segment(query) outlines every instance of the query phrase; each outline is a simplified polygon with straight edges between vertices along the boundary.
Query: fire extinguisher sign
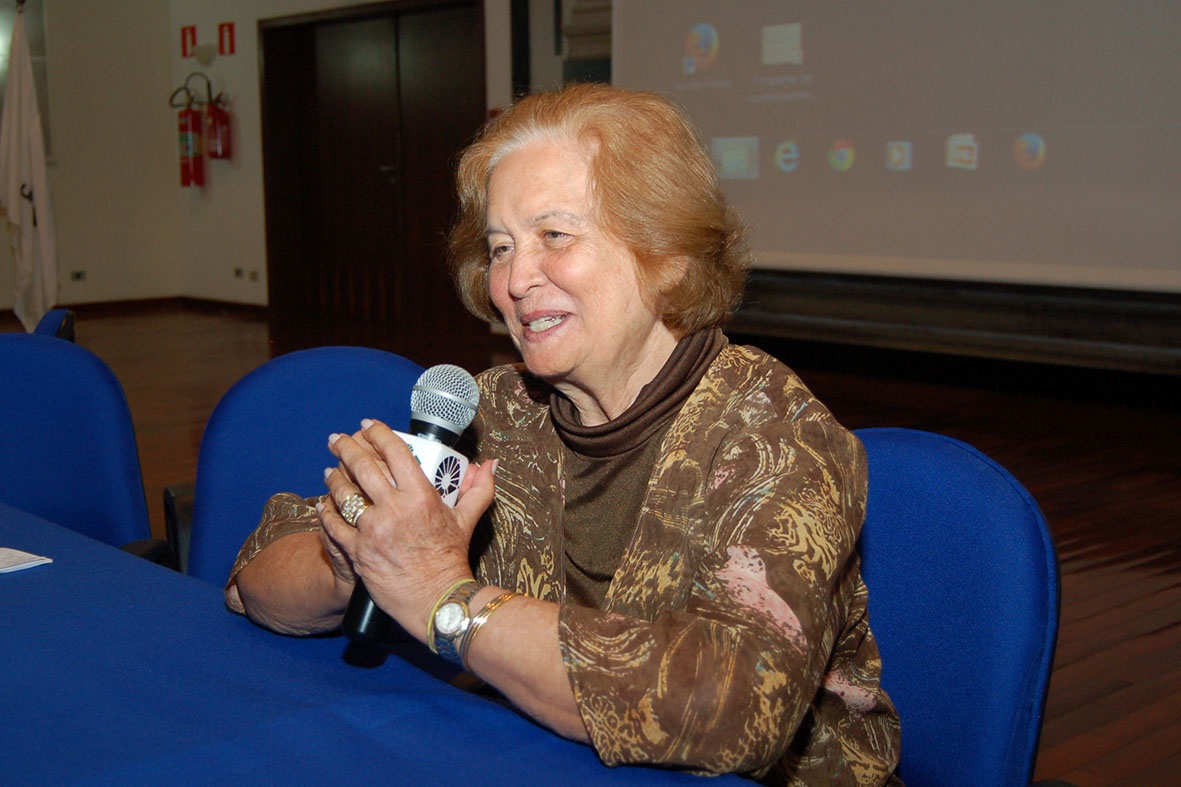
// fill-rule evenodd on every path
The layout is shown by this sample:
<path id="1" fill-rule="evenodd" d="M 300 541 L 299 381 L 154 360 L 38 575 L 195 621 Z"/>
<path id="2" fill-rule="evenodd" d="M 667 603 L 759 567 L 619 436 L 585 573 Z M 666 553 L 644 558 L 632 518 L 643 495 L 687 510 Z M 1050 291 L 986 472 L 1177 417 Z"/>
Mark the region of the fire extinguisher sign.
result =
<path id="1" fill-rule="evenodd" d="M 195 51 L 197 43 L 197 29 L 195 25 L 190 25 L 181 27 L 181 53 L 183 58 L 187 58 L 195 56 Z"/>
<path id="2" fill-rule="evenodd" d="M 234 55 L 236 51 L 235 28 L 235 22 L 218 23 L 217 30 L 217 49 L 219 56 Z M 187 25 L 180 28 L 181 57 L 186 58 L 195 57 L 198 44 L 198 25 Z"/>
<path id="3" fill-rule="evenodd" d="M 220 55 L 231 55 L 235 54 L 235 24 L 232 22 L 218 24 L 218 51 Z"/>

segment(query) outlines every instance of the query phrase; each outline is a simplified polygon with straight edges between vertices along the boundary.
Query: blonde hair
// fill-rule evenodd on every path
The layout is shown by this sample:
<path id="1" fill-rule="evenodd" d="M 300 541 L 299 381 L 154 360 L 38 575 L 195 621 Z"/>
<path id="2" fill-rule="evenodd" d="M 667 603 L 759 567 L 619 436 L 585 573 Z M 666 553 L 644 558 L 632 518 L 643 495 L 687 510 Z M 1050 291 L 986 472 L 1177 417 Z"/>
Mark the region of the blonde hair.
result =
<path id="1" fill-rule="evenodd" d="M 678 336 L 724 324 L 741 299 L 750 260 L 745 227 L 718 187 L 715 167 L 686 113 L 656 94 L 624 90 L 603 84 L 575 84 L 558 91 L 527 96 L 487 124 L 477 139 L 464 151 L 456 174 L 460 214 L 450 233 L 450 264 L 460 297 L 471 313 L 492 323 L 501 320 L 488 291 L 489 254 L 486 241 L 487 185 L 492 168 L 506 155 L 538 139 L 570 139 L 591 151 L 590 187 L 601 225 L 629 248 L 638 260 L 640 282 L 647 302 L 659 311 L 666 326 Z"/>

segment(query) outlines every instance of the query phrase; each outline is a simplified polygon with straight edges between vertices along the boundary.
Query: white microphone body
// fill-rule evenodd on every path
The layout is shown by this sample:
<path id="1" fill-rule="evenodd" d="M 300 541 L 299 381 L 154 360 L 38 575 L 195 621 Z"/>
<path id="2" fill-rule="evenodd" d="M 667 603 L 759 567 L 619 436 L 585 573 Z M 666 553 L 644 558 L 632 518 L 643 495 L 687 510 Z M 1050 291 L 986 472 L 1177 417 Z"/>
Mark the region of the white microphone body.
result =
<path id="1" fill-rule="evenodd" d="M 479 399 L 478 388 L 472 376 L 458 366 L 442 365 L 427 369 L 415 384 L 411 398 L 411 433 L 395 432 L 408 446 L 426 476 L 448 507 L 455 507 L 460 485 L 469 465 L 469 459 L 453 448 L 474 416 Z M 387 641 L 394 626 L 393 619 L 373 602 L 362 580 L 358 577 L 342 622 L 342 629 L 352 640 L 374 645 Z"/>
<path id="2" fill-rule="evenodd" d="M 436 440 L 416 435 L 394 431 L 406 443 L 425 474 L 448 507 L 454 507 L 458 497 L 458 491 L 469 464 L 468 458 L 452 448 Z"/>

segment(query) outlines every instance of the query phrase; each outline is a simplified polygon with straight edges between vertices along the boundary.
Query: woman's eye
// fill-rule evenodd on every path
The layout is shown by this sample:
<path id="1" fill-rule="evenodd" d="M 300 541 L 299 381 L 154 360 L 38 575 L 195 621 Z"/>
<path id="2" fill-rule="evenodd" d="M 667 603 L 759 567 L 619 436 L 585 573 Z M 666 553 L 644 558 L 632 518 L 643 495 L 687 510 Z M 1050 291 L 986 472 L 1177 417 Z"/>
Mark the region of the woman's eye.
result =
<path id="1" fill-rule="evenodd" d="M 494 245 L 490 247 L 489 256 L 491 261 L 496 261 L 503 258 L 512 248 L 506 244 L 500 244 L 498 245 Z"/>

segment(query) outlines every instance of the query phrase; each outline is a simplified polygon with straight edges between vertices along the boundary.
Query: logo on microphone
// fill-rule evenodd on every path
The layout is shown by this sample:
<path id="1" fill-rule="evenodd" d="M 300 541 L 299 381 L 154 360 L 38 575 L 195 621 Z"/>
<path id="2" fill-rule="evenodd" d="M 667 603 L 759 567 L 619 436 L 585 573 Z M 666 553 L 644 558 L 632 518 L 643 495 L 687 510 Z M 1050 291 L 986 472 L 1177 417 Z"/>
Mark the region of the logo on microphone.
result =
<path id="1" fill-rule="evenodd" d="M 456 457 L 448 455 L 439 464 L 434 475 L 433 484 L 442 497 L 446 497 L 457 490 L 462 476 L 462 465 Z"/>

